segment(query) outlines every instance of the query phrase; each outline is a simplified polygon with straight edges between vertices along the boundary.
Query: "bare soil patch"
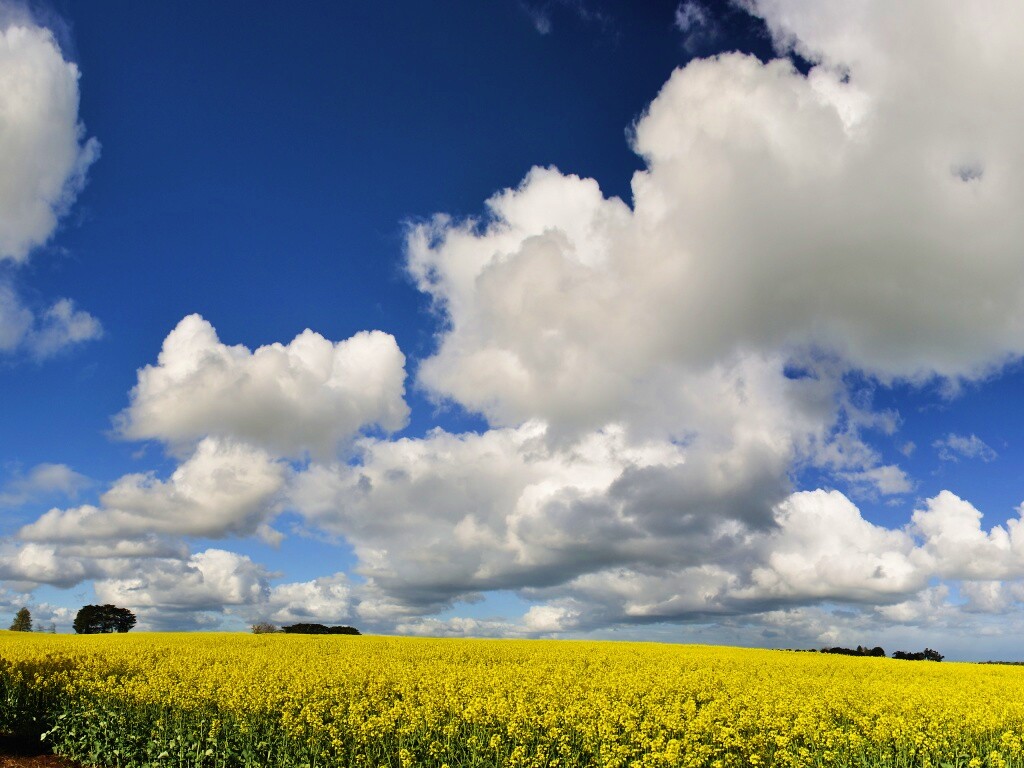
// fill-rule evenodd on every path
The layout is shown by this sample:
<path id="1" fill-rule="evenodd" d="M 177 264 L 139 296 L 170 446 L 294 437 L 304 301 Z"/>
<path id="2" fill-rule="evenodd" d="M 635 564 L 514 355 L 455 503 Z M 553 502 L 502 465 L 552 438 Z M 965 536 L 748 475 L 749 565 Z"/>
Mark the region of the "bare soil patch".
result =
<path id="1" fill-rule="evenodd" d="M 81 764 L 53 754 L 47 745 L 41 742 L 37 737 L 0 734 L 0 768 L 84 768 Z"/>

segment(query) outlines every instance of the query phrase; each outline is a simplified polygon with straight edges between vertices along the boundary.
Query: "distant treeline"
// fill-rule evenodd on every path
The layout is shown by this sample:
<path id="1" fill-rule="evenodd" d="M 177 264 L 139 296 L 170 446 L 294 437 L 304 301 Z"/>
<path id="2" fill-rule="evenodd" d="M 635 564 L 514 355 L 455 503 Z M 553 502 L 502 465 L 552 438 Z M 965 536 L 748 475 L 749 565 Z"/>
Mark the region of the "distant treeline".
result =
<path id="1" fill-rule="evenodd" d="M 868 648 L 863 646 L 858 646 L 854 649 L 841 647 L 828 647 L 820 649 L 806 649 L 806 652 L 816 652 L 851 656 L 874 657 L 885 657 L 887 652 L 881 647 Z M 923 651 L 917 652 L 895 651 L 892 655 L 892 659 L 919 661 L 919 660 L 942 661 L 945 656 L 932 649 L 926 647 Z M 800 652 L 805 649 L 795 649 Z M 1002 663 L 1000 662 L 987 662 L 991 663 Z"/>
<path id="2" fill-rule="evenodd" d="M 868 648 L 858 645 L 856 649 L 852 649 L 840 647 L 823 648 L 820 652 L 824 653 L 854 656 L 885 657 L 887 652 L 881 647 Z"/>
<path id="3" fill-rule="evenodd" d="M 322 624 L 310 623 L 298 623 L 288 626 L 282 626 L 281 631 L 285 633 L 298 634 L 342 635 L 361 635 L 360 631 L 354 627 L 348 626 L 327 626 Z"/>
<path id="4" fill-rule="evenodd" d="M 942 661 L 943 655 L 932 649 L 926 648 L 924 651 L 911 653 L 900 651 L 893 652 L 893 658 L 897 659 L 917 661 L 921 660 L 936 661 Z"/>

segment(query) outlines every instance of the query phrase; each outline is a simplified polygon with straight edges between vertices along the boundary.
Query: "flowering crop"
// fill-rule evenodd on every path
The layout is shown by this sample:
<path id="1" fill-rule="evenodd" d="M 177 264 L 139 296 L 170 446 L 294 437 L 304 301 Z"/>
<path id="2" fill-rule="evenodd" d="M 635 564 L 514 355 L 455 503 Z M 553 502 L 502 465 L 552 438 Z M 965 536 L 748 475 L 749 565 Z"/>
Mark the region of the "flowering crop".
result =
<path id="1" fill-rule="evenodd" d="M 380 637 L 211 634 L 135 634 L 104 636 L 55 636 L 0 632 L 0 730 L 38 727 L 62 754 L 103 766 L 552 766 L 840 766 L 1024 766 L 1024 668 L 923 662 L 699 646 L 554 641 L 421 639 Z"/>

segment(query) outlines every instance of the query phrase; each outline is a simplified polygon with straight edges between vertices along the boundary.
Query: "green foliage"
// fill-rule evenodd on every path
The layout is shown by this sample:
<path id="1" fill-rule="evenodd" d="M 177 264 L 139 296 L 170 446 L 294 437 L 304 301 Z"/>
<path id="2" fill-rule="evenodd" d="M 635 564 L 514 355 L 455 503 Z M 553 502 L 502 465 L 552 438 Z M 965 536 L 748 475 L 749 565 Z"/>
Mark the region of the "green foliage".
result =
<path id="1" fill-rule="evenodd" d="M 884 649 L 880 647 L 869 648 L 858 645 L 856 649 L 840 647 L 829 647 L 821 649 L 821 653 L 854 656 L 883 657 L 886 655 Z"/>
<path id="2" fill-rule="evenodd" d="M 926 660 L 939 662 L 943 660 L 944 656 L 933 649 L 926 648 L 922 652 L 913 652 L 897 651 L 893 653 L 893 658 L 900 660 L 913 660 L 915 661 Z"/>
<path id="3" fill-rule="evenodd" d="M 362 633 L 357 629 L 350 626 L 328 626 L 316 623 L 299 623 L 282 627 L 283 633 L 294 634 L 359 635 Z"/>
<path id="4" fill-rule="evenodd" d="M 22 607 L 17 613 L 15 618 L 10 627 L 10 631 L 28 632 L 32 632 L 32 621 L 30 613 L 26 607 Z"/>
<path id="5" fill-rule="evenodd" d="M 136 617 L 131 611 L 108 604 L 103 605 L 87 605 L 79 610 L 73 624 L 74 631 L 79 634 L 92 634 L 117 632 L 122 633 L 129 631 L 136 624 Z"/>

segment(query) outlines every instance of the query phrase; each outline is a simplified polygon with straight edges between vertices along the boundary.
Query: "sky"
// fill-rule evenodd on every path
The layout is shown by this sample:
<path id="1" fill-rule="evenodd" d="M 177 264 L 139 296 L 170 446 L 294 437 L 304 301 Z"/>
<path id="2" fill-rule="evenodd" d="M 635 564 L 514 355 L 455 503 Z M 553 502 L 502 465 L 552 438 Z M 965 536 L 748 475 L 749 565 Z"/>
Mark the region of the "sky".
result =
<path id="1" fill-rule="evenodd" d="M 1008 2 L 789 0 L 395 2 L 18 4 L 0 0 L 0 618 L 28 605 L 37 624 L 66 632 L 82 604 L 113 603 L 136 612 L 139 630 L 244 630 L 254 622 L 345 624 L 382 634 L 619 639 L 773 647 L 882 646 L 889 651 L 934 648 L 954 659 L 1024 659 L 1017 640 L 1024 627 L 1024 366 L 1024 195 L 1022 6 Z"/>

